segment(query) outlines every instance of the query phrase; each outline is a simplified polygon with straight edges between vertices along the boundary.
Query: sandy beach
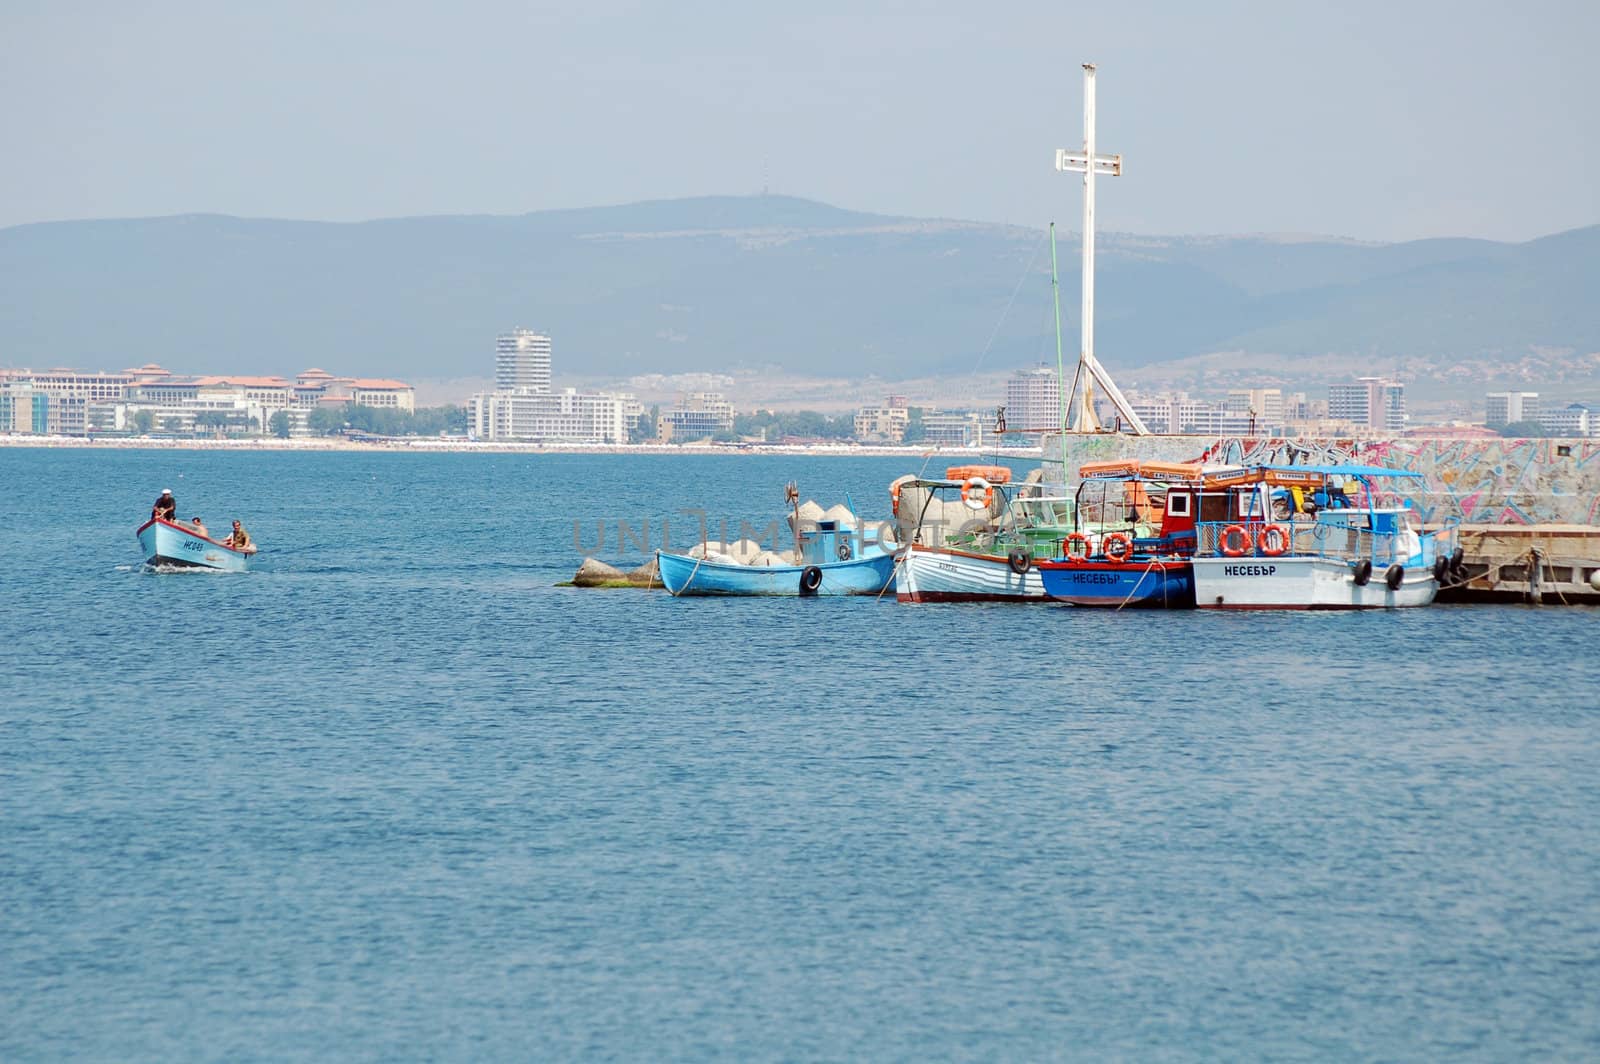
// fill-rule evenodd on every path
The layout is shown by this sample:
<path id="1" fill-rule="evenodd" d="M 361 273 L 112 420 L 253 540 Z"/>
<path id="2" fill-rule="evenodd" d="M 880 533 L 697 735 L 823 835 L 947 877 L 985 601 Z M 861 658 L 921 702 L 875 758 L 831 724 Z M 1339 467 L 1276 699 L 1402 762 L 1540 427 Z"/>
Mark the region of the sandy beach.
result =
<path id="1" fill-rule="evenodd" d="M 415 438 L 356 441 L 332 438 L 175 439 L 138 437 L 112 437 L 98 438 L 17 434 L 0 436 L 0 447 L 43 448 L 256 451 L 375 451 L 580 454 L 701 455 L 754 454 L 858 457 L 869 456 L 929 457 L 947 454 L 952 460 L 988 456 L 1028 460 L 1042 457 L 1040 447 L 968 448 L 940 448 L 844 444 L 734 444 L 712 445 L 638 444 L 543 444 L 531 442 L 493 442 L 451 438 Z"/>

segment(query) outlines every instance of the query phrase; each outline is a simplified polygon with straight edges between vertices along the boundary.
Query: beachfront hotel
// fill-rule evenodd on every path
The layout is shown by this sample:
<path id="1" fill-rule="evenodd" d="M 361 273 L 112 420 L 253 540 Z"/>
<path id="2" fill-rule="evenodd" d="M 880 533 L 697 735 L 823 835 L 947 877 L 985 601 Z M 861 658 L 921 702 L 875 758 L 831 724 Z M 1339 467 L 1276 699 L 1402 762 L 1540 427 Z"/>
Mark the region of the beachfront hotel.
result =
<path id="1" fill-rule="evenodd" d="M 499 334 L 496 343 L 496 360 L 495 391 L 500 393 L 547 394 L 551 392 L 552 343 L 550 336 L 523 328 L 517 328 L 508 333 Z"/>
<path id="2" fill-rule="evenodd" d="M 1406 429 L 1407 419 L 1404 384 L 1398 380 L 1382 377 L 1360 377 L 1355 384 L 1337 384 L 1329 386 L 1328 415 L 1330 420 L 1387 431 L 1397 432 Z"/>
<path id="3" fill-rule="evenodd" d="M 267 432 L 272 414 L 286 411 L 292 435 L 309 434 L 308 414 L 319 407 L 354 405 L 415 412 L 414 387 L 402 381 L 378 378 L 340 377 L 320 369 L 309 369 L 292 380 L 276 376 L 232 375 L 178 376 L 153 363 L 119 373 L 92 373 L 71 369 L 0 369 L 0 393 L 10 401 L 0 404 L 0 431 L 73 436 L 134 431 L 141 413 L 149 413 L 149 424 L 158 431 L 188 433 L 204 427 L 231 428 L 249 432 Z M 27 397 L 26 419 L 19 412 L 19 399 Z"/>
<path id="4" fill-rule="evenodd" d="M 909 426 L 909 406 L 905 395 L 888 396 L 884 406 L 862 407 L 855 413 L 853 426 L 855 439 L 865 442 L 884 442 L 897 444 L 903 441 Z"/>
<path id="5" fill-rule="evenodd" d="M 627 444 L 643 408 L 631 394 L 584 393 L 572 388 L 553 393 L 551 384 L 552 342 L 548 335 L 520 328 L 496 337 L 495 390 L 473 394 L 469 402 L 469 424 L 472 437 L 480 440 L 594 444 Z"/>
<path id="6" fill-rule="evenodd" d="M 1006 382 L 1005 416 L 1008 432 L 1060 431 L 1063 411 L 1058 373 L 1042 364 L 1031 369 L 1019 370 Z"/>
<path id="7" fill-rule="evenodd" d="M 732 431 L 735 420 L 735 410 L 720 392 L 693 392 L 684 396 L 671 408 L 661 413 L 657 426 L 657 442 L 694 442 Z"/>

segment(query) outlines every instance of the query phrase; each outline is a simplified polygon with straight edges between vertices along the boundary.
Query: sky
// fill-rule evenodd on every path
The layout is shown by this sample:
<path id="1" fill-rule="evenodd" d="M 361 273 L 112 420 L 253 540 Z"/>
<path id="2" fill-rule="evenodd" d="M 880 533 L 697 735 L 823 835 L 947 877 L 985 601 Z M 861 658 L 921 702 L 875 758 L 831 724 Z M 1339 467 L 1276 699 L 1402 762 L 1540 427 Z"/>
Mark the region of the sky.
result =
<path id="1" fill-rule="evenodd" d="M 1082 3 L 628 3 L 300 3 L 0 0 L 0 227 L 49 220 L 203 213 L 341 221 L 430 214 L 502 214 L 705 195 L 777 192 L 887 214 L 1076 228 L 1081 179 L 1053 171 L 1054 149 L 1082 145 L 1082 62 L 1098 64 L 1099 149 L 1124 155 L 1125 176 L 1102 182 L 1097 211 L 1101 230 L 1156 234 L 1308 233 L 1386 242 L 1449 235 L 1519 241 L 1600 221 L 1600 4 L 1590 2 Z"/>

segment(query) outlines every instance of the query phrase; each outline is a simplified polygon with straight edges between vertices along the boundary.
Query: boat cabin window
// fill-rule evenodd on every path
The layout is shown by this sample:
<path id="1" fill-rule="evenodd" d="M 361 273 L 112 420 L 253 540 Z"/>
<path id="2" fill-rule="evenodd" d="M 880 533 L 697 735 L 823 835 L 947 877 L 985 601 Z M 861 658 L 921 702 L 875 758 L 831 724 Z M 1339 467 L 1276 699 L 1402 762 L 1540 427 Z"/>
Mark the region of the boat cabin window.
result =
<path id="1" fill-rule="evenodd" d="M 1236 516 L 1240 518 L 1259 518 L 1263 516 L 1261 504 L 1261 494 L 1258 488 L 1252 487 L 1248 489 L 1242 489 L 1236 492 L 1237 504 Z"/>
<path id="2" fill-rule="evenodd" d="M 1190 504 L 1191 498 L 1189 492 L 1172 491 L 1167 494 L 1166 507 L 1166 512 L 1169 516 L 1180 517 L 1190 517 L 1191 509 Z"/>

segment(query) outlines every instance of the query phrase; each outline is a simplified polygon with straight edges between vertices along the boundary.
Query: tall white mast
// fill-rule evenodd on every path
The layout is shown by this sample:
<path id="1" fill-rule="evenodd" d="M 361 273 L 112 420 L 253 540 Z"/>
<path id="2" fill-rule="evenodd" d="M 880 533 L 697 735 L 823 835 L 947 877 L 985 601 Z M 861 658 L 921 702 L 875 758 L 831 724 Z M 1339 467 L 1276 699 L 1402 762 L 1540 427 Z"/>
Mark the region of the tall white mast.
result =
<path id="1" fill-rule="evenodd" d="M 1059 149 L 1056 154 L 1057 171 L 1083 172 L 1084 176 L 1081 327 L 1081 342 L 1079 370 L 1075 377 L 1075 401 L 1068 430 L 1075 432 L 1093 432 L 1101 429 L 1094 411 L 1091 381 L 1098 381 L 1126 425 L 1134 434 L 1145 435 L 1148 431 L 1094 354 L 1094 223 L 1095 177 L 1098 172 L 1120 177 L 1122 170 L 1121 155 L 1101 155 L 1096 153 L 1095 132 L 1095 65 L 1086 63 L 1084 69 L 1084 143 L 1082 153 Z M 1077 379 L 1084 381 L 1081 391 L 1077 390 Z"/>
<path id="2" fill-rule="evenodd" d="M 1083 205 L 1081 275 L 1081 328 L 1080 361 L 1085 365 L 1093 359 L 1094 317 L 1095 183 L 1096 166 L 1085 165 L 1083 171 Z M 1095 147 L 1096 120 L 1095 105 L 1095 65 L 1084 63 L 1084 159 L 1097 161 Z M 1094 409 L 1090 381 L 1086 379 L 1083 383 L 1079 407 L 1074 413 L 1072 429 L 1078 432 L 1095 432 L 1101 427 Z M 1120 176 L 1120 156 L 1116 156 L 1112 171 L 1113 176 Z"/>

